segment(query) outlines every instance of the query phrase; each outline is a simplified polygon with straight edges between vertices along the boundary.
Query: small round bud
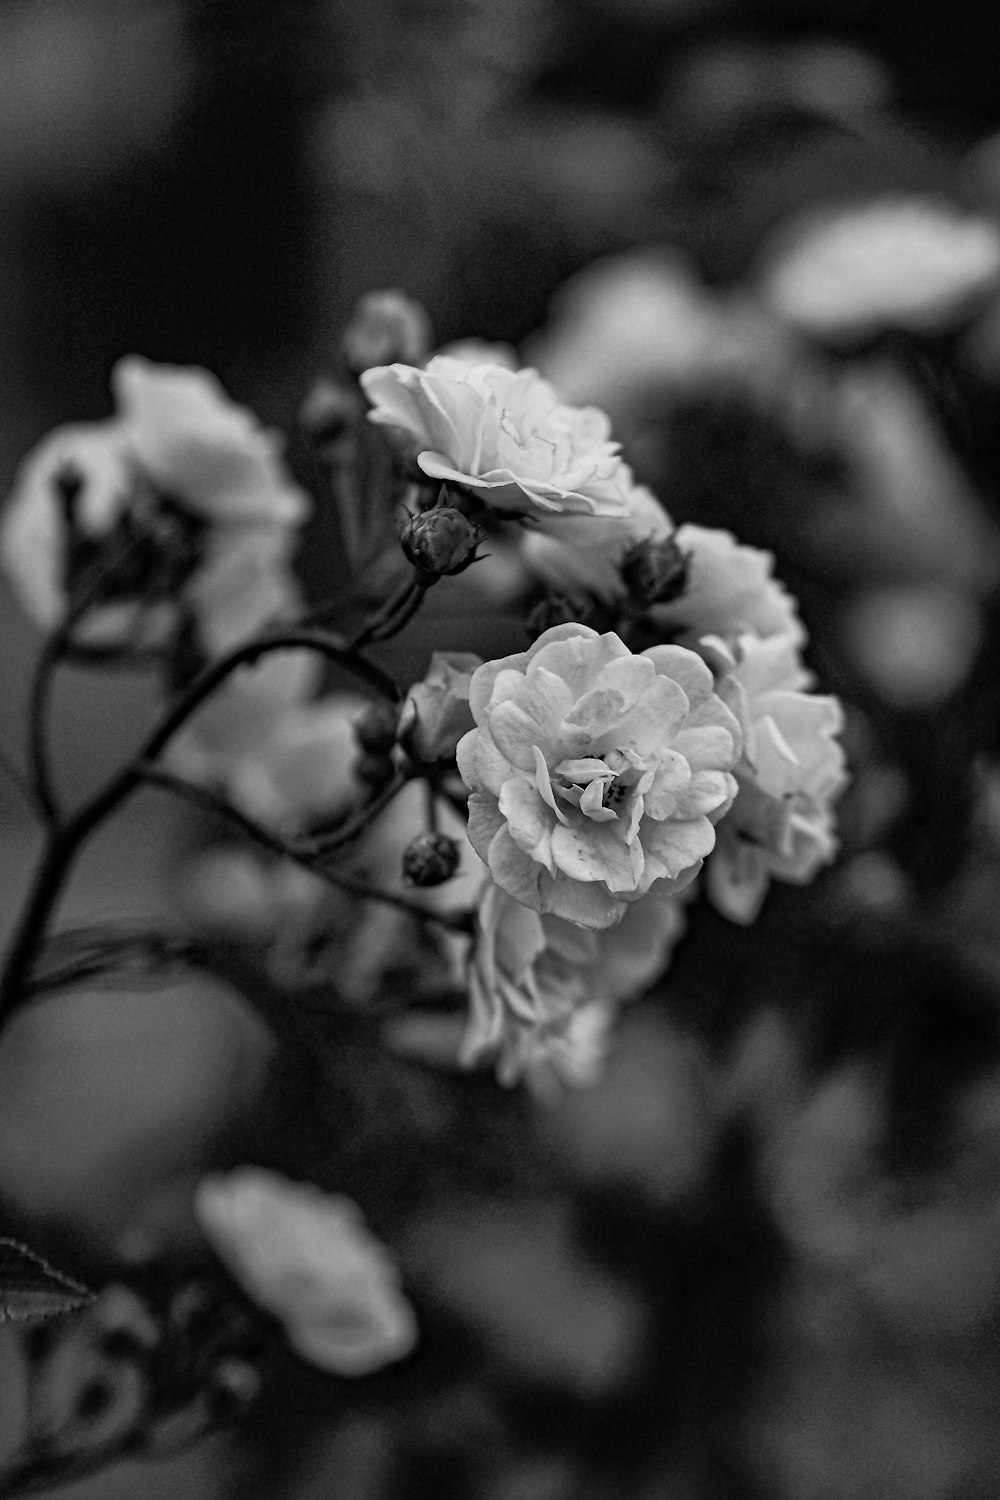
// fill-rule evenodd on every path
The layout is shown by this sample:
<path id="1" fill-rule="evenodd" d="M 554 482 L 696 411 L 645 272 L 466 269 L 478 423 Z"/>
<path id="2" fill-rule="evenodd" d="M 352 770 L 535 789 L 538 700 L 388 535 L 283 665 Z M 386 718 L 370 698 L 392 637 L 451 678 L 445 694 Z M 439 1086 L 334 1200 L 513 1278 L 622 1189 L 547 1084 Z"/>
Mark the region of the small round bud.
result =
<path id="1" fill-rule="evenodd" d="M 354 723 L 355 736 L 364 751 L 373 757 L 386 756 L 396 744 L 399 710 L 389 704 L 372 702 L 357 718 Z"/>
<path id="2" fill-rule="evenodd" d="M 409 844 L 403 853 L 403 875 L 408 884 L 424 888 L 436 886 L 451 878 L 457 870 L 460 859 L 459 847 L 454 839 L 440 833 L 426 832 L 415 837 Z"/>
<path id="3" fill-rule="evenodd" d="M 683 552 L 672 536 L 661 541 L 647 541 L 636 544 L 625 554 L 620 569 L 623 581 L 634 602 L 646 607 L 673 601 L 683 593 L 687 585 L 690 554 Z"/>
<path id="4" fill-rule="evenodd" d="M 379 791 L 391 781 L 395 772 L 391 757 L 386 753 L 368 753 L 361 755 L 356 768 L 358 778 L 375 792 Z"/>
<path id="5" fill-rule="evenodd" d="M 399 534 L 402 550 L 410 563 L 431 580 L 461 572 L 475 561 L 478 546 L 484 535 L 456 506 L 438 506 L 409 517 Z"/>
<path id="6" fill-rule="evenodd" d="M 367 293 L 359 299 L 343 337 L 342 346 L 347 368 L 356 376 L 369 368 L 398 362 L 413 366 L 422 363 L 429 353 L 431 344 L 431 326 L 427 313 L 421 304 L 394 289 Z"/>

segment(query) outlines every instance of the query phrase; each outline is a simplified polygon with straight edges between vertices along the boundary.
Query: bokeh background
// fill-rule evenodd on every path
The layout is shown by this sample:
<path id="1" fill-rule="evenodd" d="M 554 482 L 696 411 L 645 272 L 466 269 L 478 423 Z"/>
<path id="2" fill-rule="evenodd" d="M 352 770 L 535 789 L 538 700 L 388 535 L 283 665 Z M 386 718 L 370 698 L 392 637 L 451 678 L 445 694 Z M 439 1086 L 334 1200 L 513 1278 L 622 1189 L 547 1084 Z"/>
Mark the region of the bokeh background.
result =
<path id="1" fill-rule="evenodd" d="M 998 610 L 1000 571 L 1000 290 L 995 274 L 970 275 L 970 295 L 926 300 L 917 316 L 817 322 L 783 298 L 779 272 L 805 214 L 875 204 L 875 232 L 853 256 L 861 291 L 900 200 L 930 205 L 932 242 L 1000 216 L 1000 11 L 983 0 L 363 0 L 4 0 L 0 13 L 0 482 L 8 489 L 22 454 L 53 424 L 106 415 L 110 366 L 125 352 L 207 367 L 268 422 L 288 429 L 362 292 L 397 285 L 427 305 L 438 343 L 472 335 L 517 346 L 573 400 L 606 406 L 633 465 L 677 519 L 724 527 L 777 555 L 779 573 L 799 595 L 821 684 L 844 695 L 854 782 L 842 808 L 842 860 L 811 892 L 775 891 L 750 932 L 700 910 L 661 997 L 632 1014 L 606 1086 L 541 1117 L 517 1113 L 490 1151 L 524 1150 L 524 1171 L 449 1197 L 428 1175 L 428 1211 L 408 1230 L 407 1261 L 452 1322 L 423 1365 L 348 1395 L 289 1363 L 278 1368 L 250 1440 L 216 1442 L 171 1465 L 92 1480 L 84 1493 L 523 1499 L 640 1495 L 646 1500 L 988 1500 L 998 1492 L 1000 1241 Z M 40 1006 L 0 1048 L 0 1211 L 91 1267 L 128 1233 L 177 1226 L 192 1179 L 254 1115 L 269 1042 L 233 994 L 187 987 L 171 997 L 75 997 Z M 86 913 L 176 906 L 175 863 L 197 833 L 161 806 L 142 803 L 95 848 L 70 897 Z M 153 699 L 147 683 L 67 672 L 54 712 L 60 777 L 78 793 L 137 731 Z M 37 636 L 3 595 L 0 724 L 18 741 Z M 0 788 L 5 921 L 10 921 L 34 842 L 15 792 Z M 335 519 L 319 510 L 307 548 L 306 583 L 318 595 L 343 576 Z M 466 648 L 473 606 L 462 579 L 447 582 L 437 623 Z"/>

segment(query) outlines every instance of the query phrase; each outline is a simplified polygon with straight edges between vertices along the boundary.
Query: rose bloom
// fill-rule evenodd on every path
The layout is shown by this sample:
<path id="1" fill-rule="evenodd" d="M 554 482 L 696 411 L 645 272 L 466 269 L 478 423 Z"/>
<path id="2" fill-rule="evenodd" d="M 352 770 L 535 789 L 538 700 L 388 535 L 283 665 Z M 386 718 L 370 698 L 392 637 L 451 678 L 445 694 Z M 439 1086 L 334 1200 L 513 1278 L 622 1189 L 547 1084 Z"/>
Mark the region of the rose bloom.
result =
<path id="1" fill-rule="evenodd" d="M 731 639 L 746 631 L 765 639 L 780 634 L 801 645 L 807 636 L 797 613 L 796 601 L 773 575 L 774 558 L 772 553 L 738 543 L 728 531 L 685 523 L 673 535 L 680 550 L 690 555 L 686 588 L 676 600 L 653 607 L 651 614 L 673 637 L 692 647 L 706 634 Z"/>
<path id="2" fill-rule="evenodd" d="M 547 1097 L 557 1093 L 559 1081 L 578 1087 L 591 1086 L 601 1077 L 610 1027 L 619 1003 L 634 998 L 662 972 L 684 925 L 682 899 L 653 892 L 628 906 L 619 925 L 604 931 L 585 929 L 552 914 L 542 914 L 521 904 L 488 879 L 480 892 L 476 938 L 469 970 L 470 1013 L 459 1056 L 466 1067 L 495 1057 L 499 1081 L 509 1086 L 525 1076 L 535 1091 Z"/>
<path id="3" fill-rule="evenodd" d="M 790 227 L 770 251 L 761 276 L 763 296 L 776 313 L 806 332 L 835 339 L 864 337 L 891 326 L 927 333 L 953 324 L 997 284 L 1000 274 L 1000 231 L 992 221 L 962 211 L 942 200 L 917 196 L 881 196 L 866 202 L 817 209 Z"/>
<path id="4" fill-rule="evenodd" d="M 213 1248 L 250 1297 L 282 1322 L 291 1345 L 306 1359 L 323 1370 L 342 1376 L 361 1377 L 407 1355 L 415 1345 L 416 1325 L 412 1309 L 400 1291 L 398 1270 L 385 1247 L 367 1229 L 354 1202 L 260 1168 L 243 1167 L 226 1175 L 204 1178 L 196 1189 L 195 1208 L 199 1222 Z"/>
<path id="5" fill-rule="evenodd" d="M 369 420 L 400 431 L 418 448 L 417 464 L 427 476 L 462 485 L 492 509 L 539 516 L 564 513 L 615 515 L 622 512 L 629 475 L 610 436 L 610 424 L 605 414 L 595 408 L 574 408 L 561 403 L 552 387 L 532 369 L 514 371 L 496 364 L 470 364 L 464 359 L 438 354 L 422 369 L 400 364 L 371 368 L 361 376 L 361 386 L 372 404 Z"/>
<path id="6" fill-rule="evenodd" d="M 228 648 L 272 619 L 297 607 L 298 593 L 287 564 L 297 529 L 308 516 L 309 501 L 283 470 L 278 443 L 247 410 L 231 403 L 208 371 L 155 365 L 136 356 L 120 360 L 111 376 L 119 414 L 106 422 L 66 426 L 49 435 L 21 466 L 3 525 L 1 556 L 26 610 L 47 630 L 58 626 L 100 578 L 92 604 L 77 630 L 78 641 L 117 649 L 163 647 L 185 620 L 194 623 L 199 647 L 207 653 Z"/>
<path id="7" fill-rule="evenodd" d="M 667 512 L 647 487 L 629 482 L 626 486 L 623 510 L 619 515 L 607 517 L 570 515 L 548 518 L 523 529 L 521 536 L 521 556 L 529 570 L 552 588 L 572 594 L 588 594 L 609 602 L 624 595 L 620 567 L 626 553 L 639 541 L 664 541 L 674 530 Z M 627 478 L 631 482 L 631 471 L 627 469 Z"/>
<path id="8" fill-rule="evenodd" d="M 714 691 L 712 674 L 699 656 L 683 647 L 663 644 L 634 656 L 619 638 L 572 623 L 546 630 L 527 651 L 482 665 L 472 677 L 469 702 L 476 725 L 458 744 L 458 768 L 470 791 L 468 837 L 500 888 L 526 906 L 593 928 L 610 927 L 658 881 L 662 890 L 678 891 L 693 879 L 715 841 L 714 822 L 724 814 L 737 790 L 730 769 L 740 753 L 739 722 Z"/>
<path id="9" fill-rule="evenodd" d="M 468 702 L 472 675 L 482 664 L 481 657 L 465 652 L 433 652 L 426 676 L 411 687 L 400 716 L 399 739 L 418 760 L 425 762 L 451 758 L 455 753 L 458 741 L 473 725 Z"/>
<path id="10" fill-rule="evenodd" d="M 733 920 L 747 924 L 756 918 L 772 878 L 798 884 L 810 881 L 820 867 L 834 858 L 837 844 L 833 829 L 833 804 L 846 782 L 844 752 L 835 737 L 844 725 L 839 700 L 807 691 L 812 679 L 802 666 L 794 640 L 783 636 L 764 641 L 745 634 L 730 648 L 720 641 L 704 643 L 719 672 L 718 691 L 731 703 L 743 726 L 743 753 L 734 770 L 740 791 L 729 814 L 717 829 L 717 842 L 707 866 L 706 889 L 716 907 Z"/>
<path id="11" fill-rule="evenodd" d="M 613 518 L 567 516 L 552 518 L 524 531 L 521 553 L 529 569 L 551 587 L 572 594 L 587 593 L 609 603 L 624 598 L 626 592 L 620 569 L 626 553 L 641 542 L 660 542 L 671 536 L 688 560 L 686 587 L 675 601 L 653 606 L 649 613 L 670 637 L 694 648 L 703 635 L 714 634 L 729 638 L 748 630 L 760 635 L 789 634 L 804 642 L 805 636 L 794 599 L 773 576 L 774 557 L 768 552 L 741 544 L 727 531 L 690 524 L 674 528 L 666 511 L 647 488 L 638 484 L 628 491 L 623 514 Z"/>

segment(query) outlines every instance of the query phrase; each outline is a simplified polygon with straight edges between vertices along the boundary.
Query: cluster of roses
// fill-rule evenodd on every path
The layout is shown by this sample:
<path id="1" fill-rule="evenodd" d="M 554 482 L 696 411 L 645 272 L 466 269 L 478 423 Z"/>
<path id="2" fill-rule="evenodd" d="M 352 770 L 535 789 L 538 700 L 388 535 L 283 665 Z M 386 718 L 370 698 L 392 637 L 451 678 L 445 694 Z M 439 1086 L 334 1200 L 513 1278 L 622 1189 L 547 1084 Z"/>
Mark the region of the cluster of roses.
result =
<path id="1" fill-rule="evenodd" d="M 468 791 L 468 839 L 486 866 L 470 976 L 471 1015 L 462 1048 L 466 1061 L 495 1057 L 503 1081 L 553 1072 L 577 1083 L 593 1078 L 616 1006 L 645 987 L 663 968 L 682 926 L 683 901 L 704 866 L 708 897 L 731 919 L 749 923 L 758 912 L 771 878 L 804 883 L 835 853 L 832 806 L 845 778 L 837 700 L 814 694 L 800 655 L 806 637 L 792 599 L 772 576 L 770 555 L 738 544 L 727 532 L 687 524 L 677 528 L 649 490 L 635 482 L 600 411 L 567 407 L 534 370 L 516 370 L 467 346 L 461 356 L 439 354 L 420 368 L 398 364 L 368 370 L 360 379 L 376 421 L 409 446 L 420 471 L 502 519 L 516 518 L 523 567 L 556 590 L 567 621 L 542 631 L 527 651 L 462 672 L 444 659 L 435 664 L 436 697 L 419 684 L 410 701 L 432 718 L 450 698 L 457 768 Z M 468 729 L 458 739 L 454 702 L 468 694 Z M 595 614 L 618 622 L 623 635 L 578 622 Z M 621 637 L 634 631 L 654 643 L 634 653 Z"/>
<path id="2" fill-rule="evenodd" d="M 496 661 L 439 654 L 404 706 L 400 732 L 426 761 L 454 762 L 468 792 L 468 841 L 484 864 L 469 973 L 471 1011 L 461 1051 L 465 1063 L 494 1058 L 501 1080 L 595 1077 L 614 1010 L 661 972 L 683 924 L 682 907 L 702 869 L 709 898 L 734 921 L 754 919 L 771 878 L 805 882 L 834 854 L 833 803 L 844 780 L 839 704 L 814 692 L 800 656 L 805 636 L 792 599 L 772 576 L 770 557 L 717 530 L 673 523 L 656 498 L 633 478 L 600 410 L 568 407 L 533 369 L 514 369 L 503 351 L 468 345 L 418 364 L 373 366 L 359 376 L 370 412 L 415 476 L 436 482 L 403 538 L 420 576 L 463 571 L 476 555 L 481 518 L 512 536 L 522 573 L 559 592 L 548 599 L 563 621 L 541 631 L 528 650 Z M 171 687 L 208 660 L 302 608 L 289 560 L 310 502 L 285 473 L 279 445 L 203 371 L 158 367 L 131 357 L 113 373 L 119 414 L 108 422 L 59 429 L 25 463 L 6 517 L 3 552 L 10 576 L 30 611 L 77 649 L 156 654 Z M 316 663 L 306 652 L 282 652 L 240 669 L 169 746 L 173 769 L 193 781 L 213 784 L 247 814 L 287 830 L 336 813 L 360 795 L 353 723 L 364 701 L 313 697 Z M 581 623 L 581 617 L 616 623 L 619 633 Z"/>
<path id="3" fill-rule="evenodd" d="M 477 908 L 465 958 L 470 1005 L 457 1055 L 466 1065 L 491 1060 L 505 1084 L 525 1077 L 537 1090 L 596 1080 L 617 1006 L 641 992 L 665 967 L 699 876 L 716 907 L 740 923 L 754 919 L 771 878 L 805 882 L 835 853 L 832 806 L 845 778 L 837 700 L 815 694 L 800 657 L 805 638 L 793 601 L 772 576 L 771 558 L 720 531 L 673 522 L 623 460 L 601 411 L 568 407 L 533 369 L 515 369 L 505 352 L 472 345 L 408 364 L 359 363 L 371 421 L 383 429 L 417 505 L 401 533 L 418 595 L 439 577 L 469 570 L 488 529 L 525 587 L 546 588 L 549 623 L 522 652 L 485 662 L 470 654 L 437 653 L 394 719 L 383 704 L 373 717 L 362 697 L 315 697 L 317 659 L 286 647 L 233 671 L 166 746 L 171 772 L 223 796 L 244 816 L 284 837 L 359 809 L 374 795 L 363 766 L 374 724 L 398 785 L 423 774 L 467 812 L 424 839 L 420 860 L 453 850 L 437 870 L 409 864 L 408 876 L 431 913 L 449 899 Z M 62 428 L 45 439 L 23 465 L 3 524 L 2 557 L 17 594 L 67 657 L 150 658 L 169 697 L 221 654 L 304 617 L 291 559 L 311 502 L 285 471 L 280 443 L 206 373 L 128 358 L 113 373 L 118 413 L 108 421 Z M 304 1357 L 340 1374 L 360 1374 L 409 1351 L 416 1332 L 393 1265 L 350 1204 L 251 1169 L 202 1186 L 196 1207 L 208 1237 L 252 1296 L 277 1315 Z M 415 816 L 406 789 L 370 829 L 371 846 L 386 845 L 384 818 Z M 468 573 L 487 598 L 498 595 L 488 558 Z"/>

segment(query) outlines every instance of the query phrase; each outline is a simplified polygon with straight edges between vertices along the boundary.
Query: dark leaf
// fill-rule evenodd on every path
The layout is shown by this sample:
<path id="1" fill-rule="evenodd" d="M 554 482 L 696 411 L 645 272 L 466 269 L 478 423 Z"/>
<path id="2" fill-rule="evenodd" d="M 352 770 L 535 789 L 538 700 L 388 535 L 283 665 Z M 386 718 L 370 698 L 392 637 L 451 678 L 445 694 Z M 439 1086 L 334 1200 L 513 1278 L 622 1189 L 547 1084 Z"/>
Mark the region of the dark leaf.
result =
<path id="1" fill-rule="evenodd" d="M 23 1244 L 8 1238 L 0 1237 L 0 1322 L 50 1317 L 75 1310 L 93 1300 L 93 1295 L 87 1288 L 53 1267 Z"/>

